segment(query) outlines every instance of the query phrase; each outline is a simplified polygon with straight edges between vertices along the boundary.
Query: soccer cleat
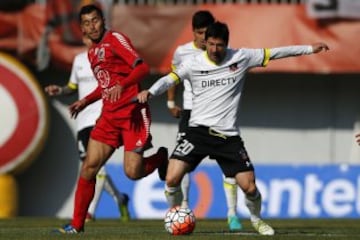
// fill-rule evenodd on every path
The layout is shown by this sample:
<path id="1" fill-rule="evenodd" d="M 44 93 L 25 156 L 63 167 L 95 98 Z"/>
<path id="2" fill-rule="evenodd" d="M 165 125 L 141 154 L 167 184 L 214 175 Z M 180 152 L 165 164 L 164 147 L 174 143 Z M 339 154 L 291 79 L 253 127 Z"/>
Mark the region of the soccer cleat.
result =
<path id="1" fill-rule="evenodd" d="M 129 221 L 130 217 L 129 210 L 128 211 L 128 206 L 129 198 L 127 194 L 123 194 L 124 196 L 123 200 L 119 205 L 119 210 L 121 215 L 120 218 L 123 222 L 125 222 Z"/>
<path id="2" fill-rule="evenodd" d="M 163 147 L 160 147 L 157 153 L 161 156 L 162 160 L 160 166 L 158 168 L 158 172 L 159 178 L 163 181 L 165 181 L 167 171 L 168 163 L 168 152 L 167 148 Z"/>
<path id="3" fill-rule="evenodd" d="M 252 222 L 252 225 L 257 232 L 261 235 L 274 235 L 275 233 L 274 229 L 262 220 L 260 218 L 259 220 Z"/>
<path id="4" fill-rule="evenodd" d="M 229 230 L 232 231 L 238 231 L 242 230 L 242 225 L 238 217 L 234 215 L 233 216 L 229 216 L 228 218 L 228 222 Z"/>
<path id="5" fill-rule="evenodd" d="M 55 229 L 51 232 L 55 233 L 60 234 L 78 234 L 84 231 L 82 230 L 84 229 L 81 229 L 79 230 L 74 227 L 70 224 L 67 224 L 60 228 L 56 229 Z"/>
<path id="6" fill-rule="evenodd" d="M 85 221 L 86 223 L 90 222 L 95 221 L 95 218 L 92 216 L 93 215 L 88 212 L 86 215 Z"/>

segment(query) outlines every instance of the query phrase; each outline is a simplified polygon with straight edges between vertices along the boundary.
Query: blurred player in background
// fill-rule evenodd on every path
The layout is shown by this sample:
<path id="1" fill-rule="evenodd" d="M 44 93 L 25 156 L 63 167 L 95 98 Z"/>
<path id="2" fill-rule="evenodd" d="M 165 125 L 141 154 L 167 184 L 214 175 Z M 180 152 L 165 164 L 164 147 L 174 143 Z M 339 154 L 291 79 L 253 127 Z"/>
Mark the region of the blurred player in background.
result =
<path id="1" fill-rule="evenodd" d="M 72 116 L 75 117 L 87 106 L 102 98 L 103 104 L 102 111 L 100 116 L 91 132 L 86 156 L 82 164 L 75 195 L 74 211 L 71 223 L 55 230 L 56 233 L 69 234 L 76 234 L 84 231 L 84 226 L 87 210 L 94 196 L 96 177 L 98 172 L 118 147 L 124 146 L 124 156 L 123 167 L 128 178 L 135 180 L 143 178 L 158 169 L 160 179 L 164 180 L 168 162 L 168 156 L 167 149 L 162 147 L 154 154 L 143 158 L 144 151 L 152 147 L 150 130 L 151 118 L 148 104 L 139 103 L 135 101 L 140 89 L 140 83 L 149 73 L 149 66 L 140 58 L 127 36 L 119 32 L 110 31 L 105 28 L 105 21 L 101 9 L 95 5 L 86 5 L 81 8 L 79 15 L 80 25 L 83 35 L 91 40 L 92 44 L 88 51 L 88 56 L 92 70 L 98 82 L 98 87 L 90 94 L 70 105 L 69 109 Z"/>
<path id="2" fill-rule="evenodd" d="M 359 146 L 360 144 L 360 133 L 359 133 L 355 135 L 356 141 L 358 144 Z"/>
<path id="3" fill-rule="evenodd" d="M 79 99 L 81 99 L 96 89 L 98 84 L 92 72 L 86 51 L 76 55 L 74 59 L 69 82 L 66 86 L 52 85 L 48 85 L 45 89 L 49 96 L 69 95 L 78 92 Z M 94 198 L 89 207 L 88 212 L 86 217 L 86 221 L 90 221 L 94 219 L 95 213 L 101 194 L 104 189 L 109 193 L 116 203 L 119 208 L 122 220 L 128 222 L 129 218 L 128 204 L 129 198 L 127 194 L 119 192 L 115 186 L 111 178 L 107 173 L 103 165 L 97 175 Z M 94 126 L 96 121 L 100 115 L 102 106 L 102 102 L 98 100 L 79 113 L 77 117 L 77 132 L 78 149 L 81 161 L 85 160 L 90 133 Z M 90 39 L 84 37 L 83 41 L 88 48 L 92 45 Z"/>
<path id="4" fill-rule="evenodd" d="M 275 235 L 275 230 L 261 219 L 261 195 L 256 185 L 254 168 L 248 155 L 240 134 L 240 101 L 246 72 L 250 69 L 256 67 L 266 66 L 270 60 L 315 53 L 328 50 L 328 46 L 322 42 L 311 45 L 256 49 L 234 49 L 228 48 L 229 32 L 227 25 L 220 22 L 216 22 L 207 28 L 205 36 L 206 44 L 206 51 L 192 56 L 184 61 L 179 68 L 156 81 L 149 90 L 145 90 L 138 94 L 138 102 L 147 102 L 151 96 L 157 96 L 163 93 L 170 87 L 186 79 L 190 80 L 193 92 L 193 105 L 189 122 L 189 126 L 186 130 L 186 134 L 176 146 L 170 158 L 166 178 L 167 189 L 172 192 L 166 195 L 167 199 L 171 206 L 176 205 L 178 200 L 182 198 L 180 188 L 181 180 L 186 173 L 194 170 L 206 155 L 216 160 L 226 177 L 235 177 L 237 183 L 245 195 L 245 203 L 249 210 L 251 223 L 256 231 L 262 235 Z"/>
<path id="5" fill-rule="evenodd" d="M 205 33 L 207 28 L 210 24 L 214 23 L 215 19 L 211 13 L 205 10 L 202 10 L 195 12 L 192 18 L 192 27 L 194 40 L 185 44 L 178 46 L 174 54 L 172 61 L 172 70 L 177 69 L 184 60 L 190 56 L 197 53 L 202 52 L 206 49 L 205 40 Z M 178 143 L 185 134 L 185 131 L 188 126 L 190 116 L 192 107 L 192 91 L 191 84 L 188 79 L 184 79 L 183 82 L 184 89 L 183 94 L 183 109 L 175 104 L 176 86 L 170 88 L 167 93 L 167 106 L 172 116 L 179 118 L 180 116 L 179 129 L 177 139 Z M 234 178 L 226 177 L 224 175 L 224 180 L 223 185 L 228 208 L 227 215 L 228 226 L 231 231 L 241 230 L 242 226 L 237 215 L 237 185 Z M 188 207 L 188 199 L 190 184 L 190 178 L 189 174 L 186 174 L 183 179 L 181 185 L 183 195 L 183 199 L 181 205 L 184 207 Z"/>

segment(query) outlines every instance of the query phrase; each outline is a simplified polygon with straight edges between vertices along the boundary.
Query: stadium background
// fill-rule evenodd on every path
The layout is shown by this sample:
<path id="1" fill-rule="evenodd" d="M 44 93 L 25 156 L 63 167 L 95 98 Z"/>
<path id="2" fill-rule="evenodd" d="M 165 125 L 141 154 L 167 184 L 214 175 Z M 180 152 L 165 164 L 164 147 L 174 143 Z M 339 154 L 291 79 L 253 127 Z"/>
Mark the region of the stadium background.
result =
<path id="1" fill-rule="evenodd" d="M 158 2 L 113 3 L 107 7 L 108 25 L 129 35 L 138 50 L 152 68 L 152 74 L 143 85 L 147 87 L 169 69 L 170 59 L 176 46 L 192 39 L 190 24 L 192 13 L 200 9 L 210 9 L 219 21 L 228 23 L 230 30 L 230 46 L 235 47 L 272 47 L 294 44 L 303 44 L 323 41 L 330 45 L 331 51 L 327 53 L 272 62 L 266 69 L 253 71 L 248 75 L 242 105 L 242 134 L 251 157 L 257 169 L 258 181 L 264 196 L 264 216 L 277 218 L 348 217 L 355 218 L 360 216 L 360 158 L 359 149 L 354 140 L 354 133 L 360 132 L 358 102 L 360 85 L 359 80 L 360 64 L 358 60 L 360 49 L 358 42 L 360 25 L 359 16 L 353 15 L 354 7 L 350 8 L 343 3 L 353 1 L 322 1 L 310 0 L 306 3 L 301 1 L 243 1 L 192 4 L 172 4 L 166 1 Z M 12 214 L 20 216 L 47 216 L 70 217 L 72 212 L 72 196 L 77 176 L 79 162 L 77 157 L 74 127 L 75 122 L 69 119 L 66 106 L 77 97 L 45 98 L 41 89 L 51 83 L 66 84 L 73 56 L 84 49 L 81 45 L 76 19 L 78 7 L 88 1 L 53 1 L 2 1 L 0 15 L 0 50 L 8 55 L 1 55 L 0 106 L 0 180 L 9 179 L 4 177 L 9 176 L 14 180 L 18 191 L 13 193 L 18 201 Z M 111 159 L 108 168 L 120 189 L 130 194 L 132 215 L 138 218 L 162 218 L 166 208 L 162 183 L 153 175 L 141 181 L 133 182 L 123 177 L 121 148 Z M 207 159 L 196 172 L 192 174 L 191 205 L 198 217 L 221 218 L 226 216 L 221 176 L 217 166 Z M 153 120 L 152 131 L 155 146 L 165 145 L 172 149 L 177 129 L 177 120 L 170 117 L 165 104 L 165 95 L 151 102 Z M 97 216 L 107 218 L 117 217 L 117 209 L 108 196 L 103 194 Z M 23 149 L 28 131 L 37 129 L 35 137 L 27 142 L 31 149 Z M 240 193 L 238 210 L 241 216 L 246 216 Z M 19 81 L 30 88 L 29 98 L 20 88 Z M 2 188 L 1 196 L 10 195 L 11 187 Z M 39 125 L 33 126 L 28 123 L 33 116 Z"/>

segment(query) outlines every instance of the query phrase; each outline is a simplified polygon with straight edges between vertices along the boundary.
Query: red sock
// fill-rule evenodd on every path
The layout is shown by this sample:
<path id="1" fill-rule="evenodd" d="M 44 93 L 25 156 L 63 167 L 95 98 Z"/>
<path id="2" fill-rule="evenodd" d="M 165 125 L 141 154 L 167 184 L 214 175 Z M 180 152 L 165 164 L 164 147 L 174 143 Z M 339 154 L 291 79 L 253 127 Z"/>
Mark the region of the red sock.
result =
<path id="1" fill-rule="evenodd" d="M 83 228 L 84 226 L 86 216 L 88 209 L 89 206 L 94 196 L 96 180 L 87 180 L 81 177 L 79 177 L 76 190 L 74 208 L 73 219 L 71 223 L 72 226 L 79 230 Z"/>
<path id="2" fill-rule="evenodd" d="M 143 159 L 145 164 L 144 165 L 146 176 L 153 172 L 153 171 L 159 167 L 163 160 L 160 155 L 161 154 L 156 153 L 148 157 L 144 157 Z"/>

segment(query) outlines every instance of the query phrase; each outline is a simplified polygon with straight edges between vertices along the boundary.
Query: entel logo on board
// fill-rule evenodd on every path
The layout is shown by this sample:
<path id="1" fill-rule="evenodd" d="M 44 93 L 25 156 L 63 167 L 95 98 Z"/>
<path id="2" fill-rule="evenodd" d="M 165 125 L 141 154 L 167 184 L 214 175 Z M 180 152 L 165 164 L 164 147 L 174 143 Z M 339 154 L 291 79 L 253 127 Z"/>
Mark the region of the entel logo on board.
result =
<path id="1" fill-rule="evenodd" d="M 40 87 L 35 79 L 28 69 L 16 59 L 4 53 L 0 53 L 0 107 L 0 115 L 2 119 L 0 122 L 1 135 L 0 133 L 0 173 L 17 171 L 27 166 L 36 156 L 43 146 L 47 133 L 48 122 L 47 111 L 47 107 L 43 93 Z"/>

